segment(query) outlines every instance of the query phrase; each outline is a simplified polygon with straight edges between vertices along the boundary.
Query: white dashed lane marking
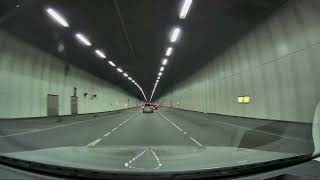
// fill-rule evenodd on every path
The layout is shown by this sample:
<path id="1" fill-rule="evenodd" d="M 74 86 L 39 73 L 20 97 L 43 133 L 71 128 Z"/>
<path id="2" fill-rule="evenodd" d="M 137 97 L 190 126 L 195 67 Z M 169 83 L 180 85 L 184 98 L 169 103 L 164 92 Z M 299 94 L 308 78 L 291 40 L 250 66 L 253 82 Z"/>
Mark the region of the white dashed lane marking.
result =
<path id="1" fill-rule="evenodd" d="M 199 146 L 202 146 L 202 144 L 200 143 L 192 137 L 189 138 Z"/>
<path id="2" fill-rule="evenodd" d="M 175 127 L 185 135 L 186 135 L 187 137 L 188 133 L 182 129 L 177 125 L 171 121 L 161 113 L 158 111 L 157 111 L 159 114 L 171 124 Z M 202 144 L 195 139 L 193 137 L 189 136 L 189 139 L 199 146 L 202 146 Z"/>
<path id="3" fill-rule="evenodd" d="M 104 137 L 105 137 L 111 134 L 111 132 L 109 132 L 105 134 Z"/>
<path id="4" fill-rule="evenodd" d="M 92 142 L 87 145 L 89 147 L 93 147 L 94 146 L 101 141 L 101 138 L 98 139 Z"/>
<path id="5" fill-rule="evenodd" d="M 136 116 L 139 112 L 139 111 L 133 115 L 123 122 L 121 123 L 116 127 L 111 130 L 111 132 L 107 132 L 103 137 L 107 137 L 108 136 L 113 132 L 114 132 L 121 126 L 126 123 L 134 117 L 136 117 Z M 102 139 L 100 138 L 92 142 L 87 145 L 88 147 L 92 147 L 99 143 Z"/>

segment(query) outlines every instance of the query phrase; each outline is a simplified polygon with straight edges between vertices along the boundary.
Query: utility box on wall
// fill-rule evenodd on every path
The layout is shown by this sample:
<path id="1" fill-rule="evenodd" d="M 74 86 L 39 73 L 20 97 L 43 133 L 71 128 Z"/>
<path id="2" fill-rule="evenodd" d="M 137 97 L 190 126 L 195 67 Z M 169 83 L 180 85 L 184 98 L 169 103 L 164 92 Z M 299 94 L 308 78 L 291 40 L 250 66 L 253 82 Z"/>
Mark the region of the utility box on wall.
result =
<path id="1" fill-rule="evenodd" d="M 71 114 L 74 115 L 78 114 L 78 97 L 72 96 L 71 99 Z"/>
<path id="2" fill-rule="evenodd" d="M 59 97 L 58 95 L 54 95 L 48 94 L 47 99 L 47 115 L 50 116 L 58 116 L 59 114 Z"/>

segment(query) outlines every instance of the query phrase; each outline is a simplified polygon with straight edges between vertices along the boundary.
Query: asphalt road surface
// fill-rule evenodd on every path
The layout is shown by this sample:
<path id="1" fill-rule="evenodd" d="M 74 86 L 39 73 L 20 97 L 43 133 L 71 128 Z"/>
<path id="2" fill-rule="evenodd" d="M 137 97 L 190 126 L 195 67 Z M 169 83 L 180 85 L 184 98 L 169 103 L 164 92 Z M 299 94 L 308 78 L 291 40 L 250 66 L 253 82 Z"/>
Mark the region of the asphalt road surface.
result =
<path id="1" fill-rule="evenodd" d="M 230 117 L 199 113 L 166 108 L 161 108 L 153 113 L 142 113 L 140 109 L 130 109 L 116 113 L 106 114 L 102 116 L 85 119 L 75 118 L 71 121 L 55 121 L 43 119 L 13 120 L 0 120 L 0 153 L 25 151 L 49 148 L 71 146 L 85 146 L 89 147 L 110 146 L 206 146 L 241 147 L 245 148 L 279 152 L 306 153 L 312 152 L 313 148 L 311 132 L 311 125 L 305 124 L 299 124 Z"/>

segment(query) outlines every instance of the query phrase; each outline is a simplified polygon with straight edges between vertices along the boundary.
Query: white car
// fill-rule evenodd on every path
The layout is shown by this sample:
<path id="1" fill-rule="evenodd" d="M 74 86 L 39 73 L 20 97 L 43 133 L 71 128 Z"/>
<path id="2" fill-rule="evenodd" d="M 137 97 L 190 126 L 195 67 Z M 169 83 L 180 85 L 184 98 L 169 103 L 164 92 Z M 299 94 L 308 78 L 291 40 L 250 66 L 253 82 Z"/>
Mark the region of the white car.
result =
<path id="1" fill-rule="evenodd" d="M 153 108 L 151 103 L 145 103 L 142 108 L 143 113 L 147 112 L 152 113 L 153 113 Z"/>

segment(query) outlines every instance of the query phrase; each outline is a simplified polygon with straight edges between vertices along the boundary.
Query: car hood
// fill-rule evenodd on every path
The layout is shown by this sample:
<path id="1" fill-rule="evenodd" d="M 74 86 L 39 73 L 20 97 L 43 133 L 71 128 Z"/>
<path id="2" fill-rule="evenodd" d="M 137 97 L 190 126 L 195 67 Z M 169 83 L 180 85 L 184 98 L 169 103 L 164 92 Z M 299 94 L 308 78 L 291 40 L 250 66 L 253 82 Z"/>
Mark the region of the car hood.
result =
<path id="1" fill-rule="evenodd" d="M 184 171 L 210 169 L 214 169 L 235 166 L 259 163 L 269 161 L 297 156 L 298 154 L 273 152 L 231 147 L 210 147 L 174 146 L 163 146 L 147 147 L 143 146 L 113 147 L 63 147 L 21 152 L 9 153 L 2 154 L 2 156 L 45 164 L 75 168 L 104 171 L 123 171 L 128 172 L 132 171 L 153 172 Z"/>

